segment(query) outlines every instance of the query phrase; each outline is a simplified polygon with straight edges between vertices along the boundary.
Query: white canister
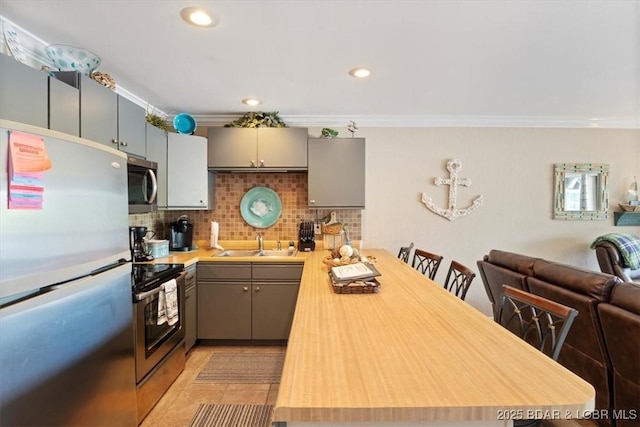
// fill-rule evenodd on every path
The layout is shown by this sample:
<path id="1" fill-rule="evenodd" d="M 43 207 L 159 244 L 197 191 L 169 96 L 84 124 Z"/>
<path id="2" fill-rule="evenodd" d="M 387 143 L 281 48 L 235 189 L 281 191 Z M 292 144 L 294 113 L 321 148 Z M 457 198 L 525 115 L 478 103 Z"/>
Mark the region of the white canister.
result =
<path id="1" fill-rule="evenodd" d="M 169 240 L 148 240 L 146 241 L 149 254 L 155 258 L 160 258 L 169 256 Z"/>

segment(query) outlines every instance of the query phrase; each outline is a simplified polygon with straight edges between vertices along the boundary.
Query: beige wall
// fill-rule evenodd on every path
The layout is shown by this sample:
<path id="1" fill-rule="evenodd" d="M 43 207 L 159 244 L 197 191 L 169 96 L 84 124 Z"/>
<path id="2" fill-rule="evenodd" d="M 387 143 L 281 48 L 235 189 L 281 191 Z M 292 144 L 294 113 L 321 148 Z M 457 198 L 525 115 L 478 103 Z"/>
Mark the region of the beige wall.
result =
<path id="1" fill-rule="evenodd" d="M 399 247 L 414 241 L 417 247 L 441 254 L 446 258 L 435 280 L 443 283 L 450 260 L 455 259 L 477 271 L 476 261 L 493 248 L 522 253 L 598 270 L 596 258 L 589 246 L 596 236 L 610 232 L 627 232 L 640 233 L 640 226 L 617 227 L 613 226 L 613 215 L 635 175 L 640 176 L 640 130 L 495 128 L 361 128 L 357 136 L 366 138 L 366 209 L 363 213 L 363 240 L 365 247 L 382 247 L 396 254 Z M 606 221 L 560 221 L 552 219 L 553 197 L 553 163 L 608 163 L 610 167 L 610 219 Z M 433 185 L 434 177 L 448 177 L 446 161 L 456 157 L 462 161 L 461 177 L 471 178 L 472 186 L 458 189 L 458 208 L 466 207 L 478 195 L 483 195 L 484 205 L 470 215 L 451 222 L 429 211 L 419 199 L 423 191 L 439 206 L 447 207 L 448 187 Z M 481 281 L 477 276 L 466 300 L 489 316 L 491 309 Z M 314 129 L 309 132 L 316 135 L 320 130 Z"/>

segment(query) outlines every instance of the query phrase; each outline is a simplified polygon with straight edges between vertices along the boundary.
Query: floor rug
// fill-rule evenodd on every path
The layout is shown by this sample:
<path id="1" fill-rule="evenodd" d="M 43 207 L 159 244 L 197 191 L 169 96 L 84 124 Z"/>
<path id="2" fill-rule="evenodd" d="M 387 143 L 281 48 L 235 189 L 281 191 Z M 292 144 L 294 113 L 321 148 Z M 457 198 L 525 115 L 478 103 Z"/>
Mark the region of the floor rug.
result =
<path id="1" fill-rule="evenodd" d="M 246 352 L 225 352 L 213 353 L 210 359 L 196 378 L 194 382 L 201 383 L 279 383 L 284 362 L 285 350 L 274 352 L 260 352 L 256 353 Z"/>
<path id="2" fill-rule="evenodd" d="M 246 405 L 230 404 L 226 405 L 220 404 L 200 404 L 188 427 L 268 427 L 270 422 L 273 405 Z"/>

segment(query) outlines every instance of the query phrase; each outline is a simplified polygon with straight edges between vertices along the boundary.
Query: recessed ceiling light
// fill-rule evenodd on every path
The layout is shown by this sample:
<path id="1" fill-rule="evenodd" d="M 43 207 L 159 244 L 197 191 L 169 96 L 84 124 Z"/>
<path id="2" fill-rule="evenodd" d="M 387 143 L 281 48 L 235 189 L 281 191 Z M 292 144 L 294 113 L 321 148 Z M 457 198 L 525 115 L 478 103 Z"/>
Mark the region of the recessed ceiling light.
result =
<path id="1" fill-rule="evenodd" d="M 370 69 L 365 68 L 357 67 L 359 68 L 354 68 L 350 70 L 349 70 L 348 74 L 352 76 L 353 77 L 359 78 L 363 78 L 368 77 L 371 73 Z"/>
<path id="2" fill-rule="evenodd" d="M 213 16 L 209 12 L 204 9 L 196 7 L 188 7 L 182 9 L 180 13 L 183 19 L 190 24 L 203 27 L 211 27 L 216 26 L 217 22 Z"/>
<path id="3" fill-rule="evenodd" d="M 242 104 L 243 103 L 249 106 L 256 106 L 260 104 L 261 103 L 258 99 L 252 98 L 246 98 L 242 100 Z"/>

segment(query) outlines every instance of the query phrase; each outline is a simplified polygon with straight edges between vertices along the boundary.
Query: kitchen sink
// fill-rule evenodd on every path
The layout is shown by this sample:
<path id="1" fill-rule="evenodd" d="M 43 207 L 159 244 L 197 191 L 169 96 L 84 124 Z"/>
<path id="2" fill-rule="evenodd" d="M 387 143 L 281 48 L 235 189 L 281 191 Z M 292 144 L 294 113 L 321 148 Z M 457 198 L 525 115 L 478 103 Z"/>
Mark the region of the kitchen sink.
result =
<path id="1" fill-rule="evenodd" d="M 226 250 L 214 256 L 221 257 L 250 257 L 254 256 L 273 257 L 288 257 L 297 255 L 297 250 L 290 251 L 288 250 L 230 250 Z"/>
<path id="2" fill-rule="evenodd" d="M 265 257 L 274 256 L 294 256 L 297 254 L 297 250 L 290 251 L 288 250 L 264 250 L 260 252 L 259 251 L 258 256 L 267 256 Z"/>

